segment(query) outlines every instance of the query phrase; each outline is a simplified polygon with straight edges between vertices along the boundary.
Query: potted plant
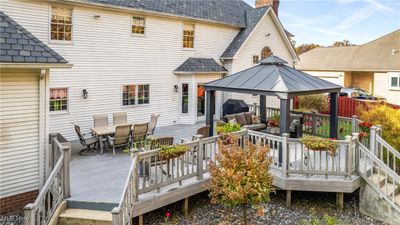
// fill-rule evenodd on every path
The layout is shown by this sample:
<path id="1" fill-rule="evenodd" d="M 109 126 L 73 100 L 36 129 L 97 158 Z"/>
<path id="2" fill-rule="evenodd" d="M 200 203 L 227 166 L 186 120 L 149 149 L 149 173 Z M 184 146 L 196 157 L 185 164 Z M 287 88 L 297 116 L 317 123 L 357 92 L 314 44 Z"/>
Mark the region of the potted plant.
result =
<path id="1" fill-rule="evenodd" d="M 272 116 L 268 121 L 268 125 L 270 128 L 270 132 L 274 134 L 276 134 L 280 132 L 279 130 L 280 122 L 280 115 L 278 114 L 276 114 Z"/>
<path id="2" fill-rule="evenodd" d="M 237 123 L 230 123 L 218 122 L 216 128 L 216 130 L 217 134 L 221 135 L 230 133 L 238 131 L 241 129 L 241 125 Z"/>
<path id="3" fill-rule="evenodd" d="M 190 148 L 186 145 L 175 145 L 171 146 L 161 146 L 161 149 L 159 153 L 159 157 L 163 160 L 167 160 L 169 159 L 178 157 L 182 155 L 188 151 L 189 149 Z"/>
<path id="4" fill-rule="evenodd" d="M 334 139 L 324 138 L 316 136 L 310 136 L 312 135 L 308 136 L 305 136 L 301 138 L 301 142 L 305 145 L 304 146 L 310 150 L 317 151 L 326 151 L 330 154 L 335 156 L 337 144 Z"/>
<path id="5" fill-rule="evenodd" d="M 359 123 L 360 132 L 359 135 L 360 140 L 362 140 L 369 137 L 370 131 L 371 126 L 372 128 L 372 123 L 368 122 L 363 122 Z"/>

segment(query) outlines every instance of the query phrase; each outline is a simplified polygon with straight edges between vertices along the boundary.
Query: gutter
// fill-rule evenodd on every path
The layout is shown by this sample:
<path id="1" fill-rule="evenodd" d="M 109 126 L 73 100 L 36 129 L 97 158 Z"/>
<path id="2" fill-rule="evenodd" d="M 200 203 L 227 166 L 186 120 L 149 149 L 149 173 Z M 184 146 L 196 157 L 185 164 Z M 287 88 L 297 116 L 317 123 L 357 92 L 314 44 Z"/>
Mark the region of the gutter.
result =
<path id="1" fill-rule="evenodd" d="M 35 69 L 41 69 L 60 68 L 72 68 L 73 66 L 73 64 L 65 63 L 8 63 L 0 62 L 0 67 L 3 68 L 16 68 Z"/>

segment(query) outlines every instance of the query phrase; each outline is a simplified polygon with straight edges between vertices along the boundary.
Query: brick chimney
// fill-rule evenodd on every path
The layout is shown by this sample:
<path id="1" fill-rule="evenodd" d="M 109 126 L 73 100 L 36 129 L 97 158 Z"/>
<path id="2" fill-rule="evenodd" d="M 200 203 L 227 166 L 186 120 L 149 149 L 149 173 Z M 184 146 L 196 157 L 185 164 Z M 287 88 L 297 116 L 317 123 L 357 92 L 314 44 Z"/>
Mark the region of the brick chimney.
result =
<path id="1" fill-rule="evenodd" d="M 272 6 L 273 9 L 276 15 L 278 16 L 278 10 L 279 4 L 279 0 L 256 0 L 255 3 L 255 7 L 257 8 L 267 6 Z"/>

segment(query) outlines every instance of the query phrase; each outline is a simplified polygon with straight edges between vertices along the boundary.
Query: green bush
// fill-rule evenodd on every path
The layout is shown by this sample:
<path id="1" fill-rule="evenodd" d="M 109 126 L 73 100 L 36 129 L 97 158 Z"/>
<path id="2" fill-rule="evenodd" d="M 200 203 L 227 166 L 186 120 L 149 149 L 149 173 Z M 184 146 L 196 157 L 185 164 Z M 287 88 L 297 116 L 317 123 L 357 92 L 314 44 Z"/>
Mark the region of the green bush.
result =
<path id="1" fill-rule="evenodd" d="M 314 95 L 299 96 L 298 98 L 299 106 L 299 111 L 307 112 L 311 112 L 313 111 L 321 113 L 328 111 L 329 104 L 327 96 L 322 94 L 316 94 Z"/>
<path id="2" fill-rule="evenodd" d="M 216 130 L 218 134 L 226 134 L 234 132 L 239 131 L 241 128 L 240 124 L 236 123 L 227 123 L 219 122 L 221 123 L 217 123 Z"/>

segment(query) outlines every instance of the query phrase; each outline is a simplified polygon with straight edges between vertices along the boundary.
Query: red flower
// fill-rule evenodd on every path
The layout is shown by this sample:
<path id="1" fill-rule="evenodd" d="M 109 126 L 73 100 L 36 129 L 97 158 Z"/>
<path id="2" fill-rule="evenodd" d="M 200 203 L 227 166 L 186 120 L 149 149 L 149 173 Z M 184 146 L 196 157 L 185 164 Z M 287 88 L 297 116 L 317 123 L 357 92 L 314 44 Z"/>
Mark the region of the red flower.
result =
<path id="1" fill-rule="evenodd" d="M 170 212 L 166 212 L 165 216 L 169 218 L 171 215 L 171 213 Z"/>

